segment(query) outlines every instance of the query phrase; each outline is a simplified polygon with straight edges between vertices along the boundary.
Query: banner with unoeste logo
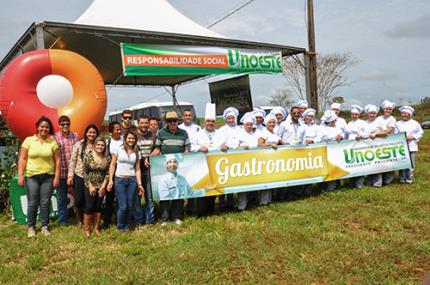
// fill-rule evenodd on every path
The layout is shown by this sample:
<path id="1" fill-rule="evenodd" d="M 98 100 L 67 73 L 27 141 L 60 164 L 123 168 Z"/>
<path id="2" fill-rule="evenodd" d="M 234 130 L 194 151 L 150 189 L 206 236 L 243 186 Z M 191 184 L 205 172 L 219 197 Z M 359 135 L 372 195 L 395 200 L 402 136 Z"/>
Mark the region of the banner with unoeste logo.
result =
<path id="1" fill-rule="evenodd" d="M 161 76 L 184 75 L 198 75 L 254 73 L 282 73 L 282 68 L 281 60 L 282 58 L 281 51 L 271 50 L 254 50 L 233 48 L 200 46 L 168 45 L 121 43 L 121 49 L 122 63 L 124 76 Z"/>
<path id="2" fill-rule="evenodd" d="M 410 168 L 411 164 L 405 135 L 402 133 L 383 138 L 360 140 L 348 140 L 326 144 L 315 144 L 307 146 L 281 146 L 276 150 L 269 148 L 259 148 L 247 150 L 230 150 L 226 152 L 216 151 L 206 154 L 200 153 L 173 154 L 150 157 L 151 169 L 151 185 L 154 200 L 167 200 L 191 198 L 269 189 L 288 186 L 309 184 Z"/>

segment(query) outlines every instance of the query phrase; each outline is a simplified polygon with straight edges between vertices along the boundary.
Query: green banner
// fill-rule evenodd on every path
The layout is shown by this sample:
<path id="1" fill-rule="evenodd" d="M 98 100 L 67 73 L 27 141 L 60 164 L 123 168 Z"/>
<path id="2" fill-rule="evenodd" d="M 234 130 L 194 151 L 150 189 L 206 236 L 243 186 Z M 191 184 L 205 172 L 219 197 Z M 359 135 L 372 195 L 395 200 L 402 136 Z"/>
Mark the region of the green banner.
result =
<path id="1" fill-rule="evenodd" d="M 166 200 L 192 198 L 224 194 L 228 194 L 324 182 L 410 168 L 411 164 L 406 138 L 404 132 L 384 138 L 353 140 L 346 140 L 338 142 L 296 146 L 279 146 L 277 150 L 270 148 L 256 148 L 248 150 L 236 149 L 225 152 L 219 151 L 204 153 L 169 154 L 150 157 L 151 177 L 151 187 L 154 200 Z"/>
<path id="2" fill-rule="evenodd" d="M 125 76 L 161 76 L 184 75 L 198 75 L 254 73 L 282 73 L 282 58 L 281 51 L 267 50 L 253 50 L 233 48 L 198 46 L 165 45 L 135 44 L 121 43 L 121 47 L 123 71 Z"/>
<path id="3" fill-rule="evenodd" d="M 17 177 L 14 177 L 11 182 L 9 190 L 10 202 L 14 219 L 18 224 L 27 224 L 27 199 L 26 192 L 24 187 L 19 185 Z M 58 214 L 57 209 L 58 209 L 57 205 L 57 201 L 56 190 L 53 196 L 52 195 L 51 201 L 50 218 L 53 219 L 57 218 Z M 71 203 L 75 202 L 74 201 L 73 197 L 68 196 L 72 199 Z M 68 204 L 68 208 L 72 207 Z"/>

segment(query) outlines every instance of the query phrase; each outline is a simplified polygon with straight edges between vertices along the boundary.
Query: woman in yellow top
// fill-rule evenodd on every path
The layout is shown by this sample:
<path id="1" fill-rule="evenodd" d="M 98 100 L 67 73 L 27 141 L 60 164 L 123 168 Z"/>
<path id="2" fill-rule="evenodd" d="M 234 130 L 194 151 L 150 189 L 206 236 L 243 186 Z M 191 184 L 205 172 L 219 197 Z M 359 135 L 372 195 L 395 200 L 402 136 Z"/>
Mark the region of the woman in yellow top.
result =
<path id="1" fill-rule="evenodd" d="M 36 135 L 26 138 L 21 146 L 18 168 L 18 181 L 19 185 L 24 186 L 26 190 L 28 203 L 27 210 L 28 238 L 36 235 L 35 227 L 38 209 L 40 207 L 41 232 L 46 236 L 50 234 L 48 227 L 50 206 L 53 189 L 58 187 L 60 176 L 60 152 L 59 147 L 55 140 L 50 137 L 54 132 L 53 126 L 49 118 L 42 116 L 36 123 Z"/>

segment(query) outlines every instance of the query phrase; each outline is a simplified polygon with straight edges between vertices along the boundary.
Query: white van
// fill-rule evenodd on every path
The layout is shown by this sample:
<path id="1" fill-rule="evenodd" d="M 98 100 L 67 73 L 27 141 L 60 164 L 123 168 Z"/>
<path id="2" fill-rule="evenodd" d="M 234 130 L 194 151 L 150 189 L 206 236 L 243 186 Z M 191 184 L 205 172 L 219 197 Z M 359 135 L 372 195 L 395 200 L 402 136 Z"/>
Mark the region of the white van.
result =
<path id="1" fill-rule="evenodd" d="M 133 115 L 133 120 L 137 120 L 141 116 L 145 115 L 151 118 L 151 117 L 156 118 L 162 122 L 163 119 L 166 112 L 173 111 L 173 102 L 159 102 L 153 101 L 155 102 L 149 102 L 133 105 L 129 107 L 124 108 L 132 111 Z M 184 102 L 180 101 L 177 105 L 176 110 L 178 114 L 179 120 L 182 123 L 182 115 L 183 111 L 187 110 L 191 110 L 195 116 L 196 113 L 193 104 L 188 102 Z M 114 111 L 109 114 L 109 122 L 118 121 L 116 122 L 121 122 L 121 118 L 122 110 Z"/>

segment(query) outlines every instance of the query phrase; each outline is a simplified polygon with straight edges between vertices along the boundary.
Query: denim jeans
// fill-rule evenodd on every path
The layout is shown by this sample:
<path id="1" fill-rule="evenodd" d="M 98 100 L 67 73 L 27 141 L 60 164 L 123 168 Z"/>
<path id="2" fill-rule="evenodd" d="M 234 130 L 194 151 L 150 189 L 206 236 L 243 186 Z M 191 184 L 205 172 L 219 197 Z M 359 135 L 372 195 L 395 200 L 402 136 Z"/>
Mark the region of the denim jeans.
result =
<path id="1" fill-rule="evenodd" d="M 132 216 L 132 212 L 134 207 L 134 203 L 137 189 L 136 177 L 131 177 L 125 178 L 115 177 L 115 191 L 118 203 L 117 220 L 117 228 L 122 231 L 126 231 L 130 229 Z"/>
<path id="2" fill-rule="evenodd" d="M 145 223 L 148 224 L 153 224 L 155 219 L 155 209 L 153 200 L 152 196 L 152 192 L 150 180 L 149 173 L 143 170 L 142 171 L 142 184 L 144 185 L 145 189 L 144 197 L 145 201 L 145 209 L 146 219 Z"/>
<path id="3" fill-rule="evenodd" d="M 60 181 L 59 187 L 56 189 L 57 195 L 58 210 L 59 222 L 61 225 L 65 225 L 67 223 L 68 215 L 67 209 L 68 201 L 67 195 L 68 193 L 67 178 L 61 178 Z"/>
<path id="4" fill-rule="evenodd" d="M 143 208 L 141 204 L 141 201 L 142 195 L 140 195 L 138 190 L 136 190 L 135 193 L 133 209 L 133 213 L 134 221 L 136 225 L 142 225 L 144 222 L 144 217 Z"/>
<path id="5" fill-rule="evenodd" d="M 28 205 L 27 208 L 27 221 L 28 227 L 34 228 L 36 223 L 37 213 L 39 207 L 40 209 L 40 218 L 42 226 L 47 226 L 49 223 L 49 215 L 50 209 L 51 199 L 53 192 L 53 175 L 46 174 L 42 174 L 25 178 L 25 184 L 24 184 L 27 194 Z"/>

